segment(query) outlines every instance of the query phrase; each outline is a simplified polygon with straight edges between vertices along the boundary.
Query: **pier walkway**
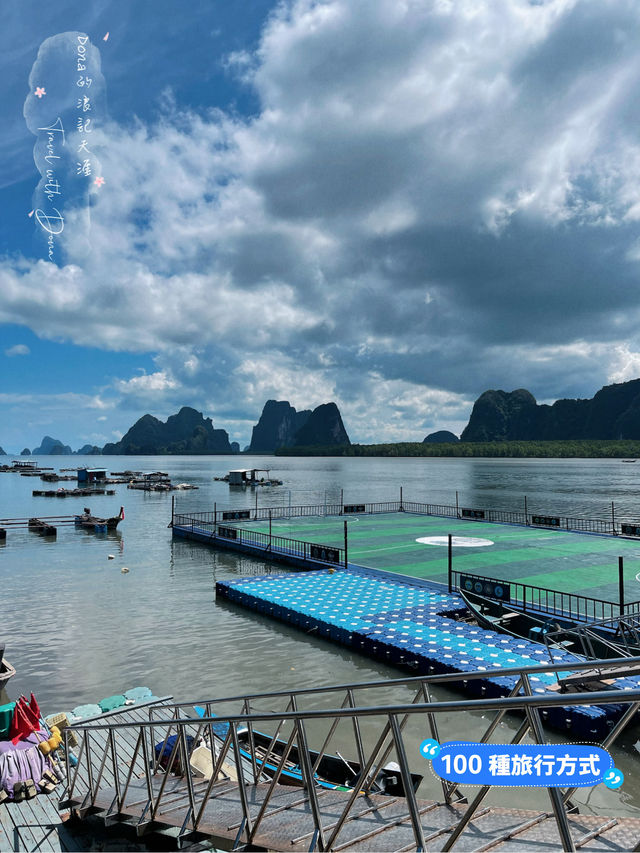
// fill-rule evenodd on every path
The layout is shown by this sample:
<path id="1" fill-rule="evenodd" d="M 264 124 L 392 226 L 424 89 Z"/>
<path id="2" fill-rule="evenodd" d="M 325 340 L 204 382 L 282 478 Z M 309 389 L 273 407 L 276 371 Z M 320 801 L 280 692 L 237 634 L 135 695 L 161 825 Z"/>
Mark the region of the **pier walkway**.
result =
<path id="1" fill-rule="evenodd" d="M 521 803 L 511 808 L 490 802 L 491 785 L 465 788 L 433 776 L 427 760 L 412 745 L 408 734 L 412 728 L 439 741 L 439 724 L 454 725 L 459 739 L 465 740 L 466 700 L 432 701 L 431 686 L 454 678 L 445 675 L 206 700 L 153 709 L 147 722 L 109 724 L 108 733 L 91 722 L 72 726 L 79 743 L 77 772 L 70 775 L 65 804 L 81 817 L 98 813 L 109 823 L 125 822 L 142 833 L 159 828 L 177 828 L 179 842 L 204 838 L 223 849 L 397 851 L 425 850 L 496 851 L 551 850 L 627 851 L 640 848 L 640 819 L 614 816 L 616 793 L 611 791 L 613 815 L 579 815 L 574 800 L 577 788 L 520 788 Z M 510 698 L 477 700 L 473 708 L 482 712 L 487 725 L 482 744 L 505 733 L 500 724 L 507 711 L 519 711 L 524 718 L 509 743 L 545 743 L 539 710 L 544 706 L 563 704 L 575 706 L 586 700 L 583 692 L 543 698 L 532 694 L 530 676 L 546 669 L 561 678 L 567 666 L 521 670 Z M 357 756 L 360 770 L 354 784 L 339 782 L 333 790 L 321 785 L 317 772 L 322 755 L 339 754 L 336 744 L 351 758 Z M 612 746 L 640 709 L 639 687 L 623 696 L 623 714 L 600 744 L 605 749 Z M 380 770 L 392 759 L 405 795 L 390 796 L 371 790 Z M 391 689 L 413 688 L 413 701 L 383 706 L 375 702 Z M 300 785 L 280 784 L 283 771 L 289 767 L 295 750 Z M 271 738 L 266 753 L 259 754 L 253 743 L 259 730 Z M 619 700 L 607 690 L 589 696 L 602 705 Z M 604 678 L 614 661 L 578 665 L 577 671 L 595 665 Z M 412 773 L 425 774 L 420 790 L 413 792 Z M 121 758 L 121 743 L 134 755 L 129 764 Z M 186 769 L 190 765 L 201 768 L 196 775 Z M 110 781 L 103 770 L 115 769 Z M 640 657 L 627 662 L 638 667 Z M 210 759 L 206 770 L 202 751 Z"/>
<path id="2" fill-rule="evenodd" d="M 65 778 L 51 795 L 38 794 L 35 798 L 18 803 L 8 802 L 0 805 L 0 851 L 5 852 L 41 851 L 57 853 L 100 849 L 97 845 L 105 842 L 105 832 L 98 833 L 96 838 L 95 827 L 83 825 L 73 820 L 69 808 L 59 809 L 59 798 L 68 782 L 65 768 L 63 764 L 61 768 L 65 773 Z M 128 706 L 86 721 L 95 727 L 97 740 L 108 738 L 109 725 L 116 721 L 127 724 L 134 724 L 148 719 L 151 706 L 160 707 L 173 701 L 171 696 L 132 706 Z M 132 745 L 123 739 L 119 745 L 119 760 L 126 761 L 133 757 Z M 106 783 L 114 784 L 113 767 L 104 767 L 103 777 Z"/>

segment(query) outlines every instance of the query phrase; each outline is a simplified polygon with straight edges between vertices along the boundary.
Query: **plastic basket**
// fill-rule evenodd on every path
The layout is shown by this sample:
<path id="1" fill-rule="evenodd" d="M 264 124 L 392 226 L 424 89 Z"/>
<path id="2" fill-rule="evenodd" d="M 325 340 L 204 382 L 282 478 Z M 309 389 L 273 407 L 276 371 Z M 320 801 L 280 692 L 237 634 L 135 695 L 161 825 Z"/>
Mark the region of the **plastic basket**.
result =
<path id="1" fill-rule="evenodd" d="M 63 712 L 51 715 L 45 718 L 45 721 L 50 728 L 56 725 L 62 734 L 63 729 L 68 728 L 70 724 L 66 713 Z M 78 746 L 78 741 L 73 731 L 71 729 L 68 733 L 68 742 L 71 747 L 74 748 Z"/>

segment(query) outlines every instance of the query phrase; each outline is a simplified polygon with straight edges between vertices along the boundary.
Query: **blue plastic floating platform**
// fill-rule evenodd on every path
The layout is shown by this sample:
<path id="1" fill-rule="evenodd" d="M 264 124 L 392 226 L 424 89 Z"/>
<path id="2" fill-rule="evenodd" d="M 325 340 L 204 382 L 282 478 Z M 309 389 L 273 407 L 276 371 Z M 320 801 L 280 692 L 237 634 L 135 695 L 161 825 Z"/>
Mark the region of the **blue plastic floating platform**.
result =
<path id="1" fill-rule="evenodd" d="M 499 675 L 502 669 L 534 666 L 548 662 L 547 650 L 539 644 L 489 630 L 455 619 L 455 614 L 467 610 L 459 595 L 435 590 L 424 585 L 388 577 L 376 577 L 373 572 L 350 570 L 326 570 L 276 574 L 216 583 L 217 593 L 231 601 L 342 645 L 419 675 L 459 672 L 462 678 L 455 685 L 472 696 L 496 697 L 505 696 L 515 687 L 516 677 Z M 553 727 L 591 740 L 604 737 L 622 709 L 616 705 L 602 707 L 586 706 L 543 709 L 546 722 Z M 557 681 L 551 673 L 531 676 L 531 686 L 535 693 L 545 693 Z M 553 659 L 560 664 L 584 659 L 570 652 L 558 650 Z M 629 678 L 616 680 L 616 688 L 622 690 L 638 687 L 638 680 Z M 464 674 L 486 670 L 486 678 L 469 680 Z"/>

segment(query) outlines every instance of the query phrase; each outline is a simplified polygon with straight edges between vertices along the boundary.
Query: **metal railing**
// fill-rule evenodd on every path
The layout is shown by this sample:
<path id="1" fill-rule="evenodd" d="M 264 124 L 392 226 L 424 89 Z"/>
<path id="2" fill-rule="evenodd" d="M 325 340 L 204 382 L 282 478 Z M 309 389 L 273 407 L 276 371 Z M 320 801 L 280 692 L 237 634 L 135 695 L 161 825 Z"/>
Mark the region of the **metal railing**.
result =
<path id="1" fill-rule="evenodd" d="M 213 541 L 221 540 L 227 544 L 263 551 L 265 555 L 276 555 L 308 561 L 314 561 L 331 565 L 345 564 L 345 548 L 281 536 L 277 534 L 267 533 L 236 526 L 229 522 L 217 523 L 212 521 L 196 519 L 186 515 L 175 514 L 173 525 L 207 537 Z"/>
<path id="2" fill-rule="evenodd" d="M 640 647 L 640 614 L 632 612 L 612 619 L 605 619 L 571 626 L 543 633 L 543 639 L 548 649 L 571 646 L 571 651 L 592 658 L 627 658 L 638 654 Z"/>
<path id="3" fill-rule="evenodd" d="M 399 500 L 352 504 L 334 503 L 263 507 L 254 506 L 246 509 L 250 514 L 246 520 L 255 521 L 274 519 L 348 514 L 348 506 L 359 506 L 363 509 L 357 514 L 370 514 L 392 512 L 404 512 L 475 521 L 480 521 L 604 535 L 621 535 L 640 538 L 640 523 L 636 520 L 616 515 L 613 503 L 610 518 L 590 518 L 550 514 L 546 511 L 532 512 L 527 508 L 523 511 L 461 506 L 459 502 L 454 505 L 404 500 L 401 495 Z M 223 512 L 235 512 L 235 508 L 205 512 L 181 513 L 182 517 L 188 517 L 200 521 L 216 522 L 221 521 Z"/>
<path id="4" fill-rule="evenodd" d="M 230 521 L 219 522 L 225 511 L 196 513 L 174 513 L 171 526 L 195 533 L 226 545 L 245 547 L 266 556 L 292 558 L 304 561 L 314 561 L 331 565 L 347 565 L 347 548 L 292 538 L 236 526 Z M 612 619 L 621 614 L 640 614 L 640 600 L 629 602 L 610 602 L 574 593 L 553 590 L 508 580 L 503 582 L 512 588 L 511 601 L 522 606 L 524 611 L 531 610 L 552 616 L 575 618 L 581 621 Z M 518 514 L 499 511 L 468 510 L 442 505 L 424 505 L 406 501 L 402 502 L 358 505 L 366 508 L 357 514 L 395 512 L 420 513 L 425 507 L 439 511 L 427 514 L 445 515 L 448 509 L 451 517 L 460 517 L 463 512 L 479 512 L 502 516 L 502 523 L 517 523 L 506 519 Z M 301 510 L 306 516 L 325 508 L 317 506 L 283 507 L 251 510 L 254 516 L 243 521 L 268 519 L 270 532 L 275 511 L 294 515 Z M 498 579 L 454 570 L 449 562 L 449 590 L 458 589 L 461 575 L 483 582 L 497 582 Z M 480 520 L 472 516 L 468 516 L 472 520 Z"/>
<path id="5" fill-rule="evenodd" d="M 422 772 L 429 766 L 417 755 L 410 762 L 405 735 L 407 725 L 414 722 L 440 742 L 438 722 L 442 715 L 449 725 L 458 713 L 469 711 L 469 699 L 432 701 L 431 685 L 460 680 L 460 673 L 268 693 L 170 705 L 150 710 L 150 720 L 140 723 L 94 722 L 74 724 L 71 730 L 79 740 L 75 768 L 69 762 L 68 729 L 64 729 L 67 759 L 66 803 L 82 814 L 94 807 L 106 811 L 106 819 L 123 816 L 136 820 L 139 832 L 153 824 L 179 826 L 181 838 L 197 831 L 229 838 L 235 849 L 242 845 L 264 845 L 265 820 L 280 814 L 279 838 L 286 829 L 287 811 L 295 805 L 295 837 L 289 841 L 310 850 L 336 850 L 347 833 L 350 843 L 363 842 L 390 827 L 406 826 L 406 849 L 425 850 L 434 839 L 450 851 L 471 820 L 487 811 L 479 808 L 492 786 L 473 789 L 473 801 L 440 828 L 425 834 L 422 817 L 441 803 L 418 801 L 410 764 L 419 762 Z M 640 689 L 556 694 L 534 695 L 530 682 L 534 674 L 571 672 L 573 682 L 578 671 L 589 670 L 603 679 L 620 661 L 592 661 L 501 670 L 501 675 L 517 675 L 517 682 L 507 698 L 474 700 L 474 712 L 495 712 L 479 742 L 489 743 L 506 713 L 516 711 L 525 716 L 510 742 L 517 745 L 527 737 L 543 744 L 542 709 L 615 704 L 624 708 L 601 745 L 608 749 L 640 709 Z M 345 723 L 358 764 L 340 758 L 355 775 L 351 785 L 343 785 L 341 794 L 332 793 L 332 819 L 322 812 L 325 793 L 318 771 L 340 723 Z M 353 839 L 353 821 L 372 811 L 383 812 L 386 797 L 371 801 L 379 773 L 391 756 L 395 759 L 404 795 L 388 798 L 394 807 L 391 821 Z M 567 815 L 576 810 L 571 800 L 577 788 L 548 788 L 552 813 L 542 812 L 536 820 L 544 821 L 552 815 L 565 850 L 574 850 L 589 839 L 573 839 Z M 355 693 L 403 686 L 415 690 L 412 700 L 403 703 L 360 705 Z M 456 783 L 441 781 L 444 804 L 468 803 Z M 291 776 L 291 755 L 295 757 L 301 795 L 284 793 L 279 783 Z M 210 769 L 197 779 L 189 768 L 197 749 L 205 749 Z M 310 749 L 310 729 L 321 722 L 330 727 L 316 752 Z M 520 827 L 511 825 L 508 835 L 494 837 L 490 846 L 513 837 L 531 825 L 531 814 Z M 330 707 L 300 708 L 301 704 L 337 694 Z M 134 755 L 127 767 L 119 758 L 118 745 L 126 740 Z M 259 754 L 256 746 L 257 726 L 268 730 L 267 745 Z M 253 706 L 260 701 L 284 703 L 282 710 L 256 710 Z M 230 824 L 228 799 L 233 796 L 239 819 Z M 114 783 L 105 791 L 104 767 L 112 768 Z M 232 703 L 235 711 L 216 714 L 218 707 Z M 627 666 L 640 667 L 640 657 L 625 659 Z M 465 718 L 459 717 L 461 739 L 466 739 Z M 467 679 L 487 677 L 485 672 L 465 673 Z M 194 704 L 203 705 L 202 717 L 191 712 Z M 215 826 L 217 800 L 224 815 Z M 362 728 L 366 718 L 369 738 L 365 739 Z"/>
<path id="6" fill-rule="evenodd" d="M 620 606 L 618 602 L 610 602 L 574 593 L 562 592 L 521 583 L 513 580 L 505 580 L 504 585 L 510 588 L 510 598 L 504 602 L 507 607 L 511 604 L 522 608 L 522 612 L 533 612 L 561 618 L 571 618 L 582 621 L 610 620 L 620 618 Z M 491 578 L 464 571 L 463 572 L 452 569 L 450 573 L 450 589 L 465 591 L 461 585 L 461 578 L 469 579 L 482 585 L 487 584 L 495 585 L 500 582 L 495 578 Z M 636 608 L 639 602 L 632 602 L 624 607 Z"/>

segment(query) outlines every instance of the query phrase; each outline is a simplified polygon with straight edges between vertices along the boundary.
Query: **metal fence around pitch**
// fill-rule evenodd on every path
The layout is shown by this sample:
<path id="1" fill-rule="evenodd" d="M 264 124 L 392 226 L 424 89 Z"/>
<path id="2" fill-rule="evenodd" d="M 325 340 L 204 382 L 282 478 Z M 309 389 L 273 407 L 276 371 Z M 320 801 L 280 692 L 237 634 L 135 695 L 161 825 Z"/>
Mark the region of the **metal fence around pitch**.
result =
<path id="1" fill-rule="evenodd" d="M 506 605 L 512 604 L 521 608 L 523 612 L 532 612 L 561 617 L 572 617 L 583 622 L 620 619 L 621 612 L 637 612 L 640 602 L 631 602 L 621 607 L 620 603 L 606 601 L 574 593 L 564 592 L 538 587 L 511 580 L 503 582 L 509 587 L 510 595 Z M 449 583 L 451 589 L 466 591 L 463 583 L 478 584 L 478 592 L 487 584 L 496 586 L 496 579 L 470 573 L 451 570 Z"/>
<path id="2" fill-rule="evenodd" d="M 497 509 L 438 503 L 421 502 L 405 500 L 355 503 L 332 503 L 261 507 L 255 506 L 241 510 L 231 508 L 201 512 L 179 513 L 180 517 L 199 522 L 217 523 L 228 520 L 261 521 L 323 516 L 368 515 L 372 514 L 401 512 L 469 521 L 497 523 L 555 530 L 627 537 L 640 539 L 640 524 L 634 519 L 629 520 L 624 517 L 616 517 L 613 503 L 610 518 L 589 518 L 551 514 L 545 511 L 537 512 Z M 175 522 L 176 514 L 174 509 L 172 517 Z"/>
<path id="3" fill-rule="evenodd" d="M 206 520 L 195 519 L 190 515 L 175 514 L 173 522 L 174 526 L 228 545 L 249 548 L 256 556 L 260 550 L 267 556 L 289 557 L 305 561 L 313 561 L 331 565 L 346 564 L 346 559 L 344 548 L 257 531 L 232 525 L 227 522 L 221 524 Z"/>
<path id="4" fill-rule="evenodd" d="M 342 517 L 399 512 L 480 522 L 498 523 L 584 533 L 640 538 L 640 525 L 616 519 L 613 504 L 611 520 L 548 515 L 544 514 L 417 502 L 402 500 L 402 494 L 399 501 L 265 507 L 245 509 L 227 509 L 204 512 L 176 513 L 173 509 L 171 526 L 189 531 L 226 545 L 246 547 L 255 553 L 330 564 L 348 566 L 347 534 L 343 548 L 272 534 L 270 522 L 287 518 L 316 517 L 329 515 Z M 509 581 L 514 592 L 512 599 L 524 607 L 554 616 L 571 615 L 583 621 L 607 619 L 625 614 L 640 613 L 640 601 L 624 602 L 622 588 L 619 602 L 608 602 L 573 593 L 562 592 Z M 229 522 L 261 522 L 269 522 L 269 533 L 233 526 Z M 460 572 L 453 572 L 449 579 L 449 587 L 458 585 Z M 480 582 L 496 580 L 474 575 Z"/>

